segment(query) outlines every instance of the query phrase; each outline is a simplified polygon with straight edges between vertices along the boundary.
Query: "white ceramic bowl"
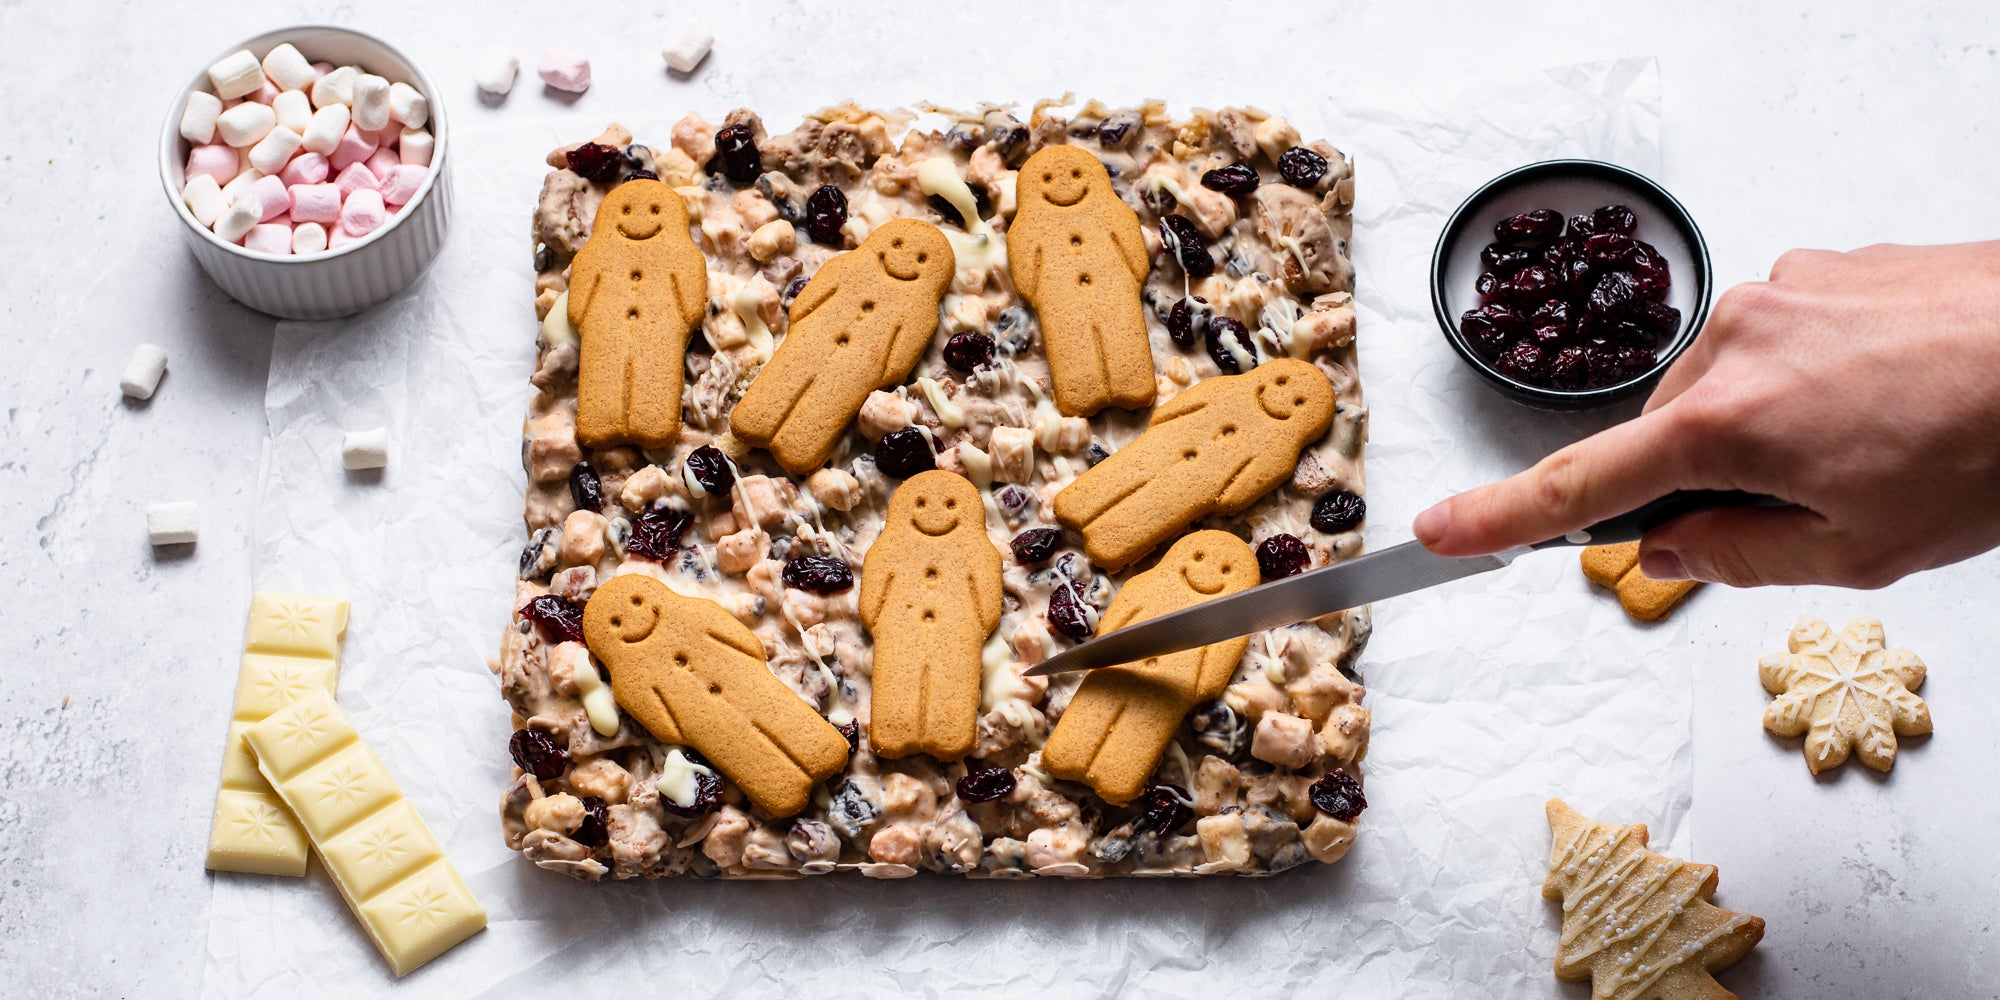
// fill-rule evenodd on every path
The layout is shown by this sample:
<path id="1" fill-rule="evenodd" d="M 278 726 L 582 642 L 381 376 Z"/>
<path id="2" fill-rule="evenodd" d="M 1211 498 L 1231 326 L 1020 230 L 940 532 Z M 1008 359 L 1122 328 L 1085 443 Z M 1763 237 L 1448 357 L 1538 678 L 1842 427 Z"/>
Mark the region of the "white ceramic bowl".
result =
<path id="1" fill-rule="evenodd" d="M 393 46 L 360 31 L 325 25 L 302 25 L 269 32 L 217 51 L 203 61 L 172 103 L 163 130 L 160 151 L 161 177 L 167 198 L 183 225 L 187 242 L 202 269 L 232 298 L 258 311 L 290 319 L 325 319 L 353 314 L 388 299 L 415 280 L 434 258 L 445 240 L 450 219 L 449 131 L 440 91 L 420 67 Z M 227 243 L 195 219 L 181 195 L 189 145 L 178 132 L 188 92 L 207 83 L 207 67 L 226 54 L 246 48 L 261 60 L 274 46 L 290 41 L 312 61 L 359 65 L 380 76 L 409 83 L 429 98 L 429 129 L 435 138 L 431 174 L 411 201 L 368 236 L 339 248 L 304 256 L 274 255 Z"/>

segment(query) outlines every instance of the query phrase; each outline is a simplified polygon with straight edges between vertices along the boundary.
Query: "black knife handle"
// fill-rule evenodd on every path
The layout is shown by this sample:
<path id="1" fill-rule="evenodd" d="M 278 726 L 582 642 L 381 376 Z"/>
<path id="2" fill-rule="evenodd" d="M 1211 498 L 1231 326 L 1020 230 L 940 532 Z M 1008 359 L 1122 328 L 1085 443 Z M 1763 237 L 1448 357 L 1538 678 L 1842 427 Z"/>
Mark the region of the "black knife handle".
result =
<path id="1" fill-rule="evenodd" d="M 1761 507 L 1788 507 L 1789 502 L 1773 496 L 1734 490 L 1686 490 L 1673 492 L 1629 512 L 1598 522 L 1572 534 L 1531 545 L 1532 549 L 1611 544 L 1635 541 L 1652 529 L 1684 515 L 1713 508 L 1742 506 Z"/>

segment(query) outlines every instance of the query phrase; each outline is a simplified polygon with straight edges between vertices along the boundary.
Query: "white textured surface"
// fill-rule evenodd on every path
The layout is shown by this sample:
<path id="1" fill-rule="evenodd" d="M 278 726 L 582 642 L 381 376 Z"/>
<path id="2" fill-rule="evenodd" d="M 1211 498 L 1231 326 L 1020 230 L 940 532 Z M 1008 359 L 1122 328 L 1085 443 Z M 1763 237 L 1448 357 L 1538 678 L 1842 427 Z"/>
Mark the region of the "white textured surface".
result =
<path id="1" fill-rule="evenodd" d="M 214 24 L 242 30 L 237 6 L 197 1 L 176 17 L 136 4 L 22 4 L 0 7 L 0 105 L 87 105 L 103 127 L 94 141 L 53 137 L 30 117 L 0 119 L 1 201 L 16 232 L 45 240 L 11 258 L 0 291 L 19 359 L 0 373 L 0 579 L 0 735 L 0 966 L 41 995 L 183 996 L 201 992 L 214 882 L 199 864 L 246 601 L 272 321 L 227 302 L 178 247 L 150 168 L 167 94 L 216 43 Z M 1784 247 L 1984 238 L 2000 234 L 1989 169 L 2000 143 L 1980 110 L 2000 102 L 2000 11 L 1970 2 L 1931 13 L 1842 0 L 1790 10 L 1748 5 L 1659 5 L 1623 18 L 1581 2 L 1532 19 L 1518 5 L 1353 3 L 1321 15 L 1297 2 L 1237 13 L 1223 43 L 1200 43 L 1211 4 L 1137 4 L 1058 16 L 944 11 L 859 18 L 847 6 L 713 7 L 718 48 L 691 81 L 669 79 L 653 46 L 672 21 L 613 4 L 567 9 L 553 28 L 469 2 L 259 7 L 269 24 L 331 16 L 385 33 L 432 71 L 465 132 L 531 117 L 551 143 L 616 115 L 644 135 L 689 109 L 711 114 L 749 103 L 777 124 L 835 96 L 875 103 L 1035 96 L 1070 89 L 1111 99 L 1284 102 L 1413 80 L 1478 79 L 1496 46 L 1538 65 L 1656 52 L 1664 84 L 1664 163 L 1657 175 L 1704 224 L 1722 280 L 1756 277 Z M 2000 887 L 1993 763 L 2000 752 L 2000 670 L 1990 654 L 2000 561 L 1993 555 L 1868 595 L 1815 589 L 1700 593 L 1670 627 L 1641 633 L 1655 655 L 1687 665 L 1695 679 L 1693 856 L 1722 867 L 1722 901 L 1768 919 L 1766 943 L 1724 981 L 1748 997 L 1994 996 L 2000 948 L 1991 912 Z M 1883 617 L 1892 643 L 1924 656 L 1939 736 L 1908 746 L 1888 779 L 1852 768 L 1812 780 L 1794 743 L 1764 736 L 1754 664 L 1800 612 Z M 1135 926 L 1148 910 L 1199 905 L 1200 954 L 1151 952 L 1139 933 L 1126 957 L 1062 947 L 1080 933 L 1067 904 L 1090 886 L 1000 886 L 932 929 L 814 893 L 825 909 L 786 918 L 795 932 L 735 959 L 746 977 L 781 977 L 794 948 L 838 949 L 846 924 L 936 937 L 935 964 L 976 943 L 991 919 L 1043 922 L 1061 967 L 992 967 L 991 980 L 1058 995 L 1143 986 L 1144 976 L 1108 981 L 1087 974 L 1108 964 L 1205 969 L 1223 991 L 1237 969 L 1296 958 L 1245 953 L 1235 932 L 1247 910 L 1273 905 L 1267 886 L 1194 893 L 1152 884 L 1133 894 Z M 1427 322 L 1405 317 L 1363 336 L 1432 339 L 1406 372 L 1363 365 L 1383 445 L 1402 381 L 1465 400 L 1456 487 L 1511 469 L 1605 418 L 1541 419 L 1482 395 Z M 555 995 L 617 936 L 621 908 L 685 912 L 737 931 L 801 898 L 786 886 L 671 885 L 590 890 L 521 866 L 512 877 L 588 907 L 595 918 L 535 967 Z M 557 36 L 593 56 L 593 91 L 562 105 L 529 80 L 496 109 L 481 104 L 470 81 L 472 56 L 489 41 L 533 52 Z M 1401 996 L 1583 996 L 1545 981 L 1485 984 L 1480 923 L 1501 916 L 1452 914 L 1452 926 L 1411 918 L 1406 951 L 1465 955 L 1460 977 L 1409 981 Z M 498 611 L 468 607 L 429 648 L 385 650 L 374 670 L 410 674 L 412 695 L 441 692 L 425 663 L 489 647 Z M 136 526 L 155 495 L 197 497 L 211 529 L 198 551 L 154 556 Z M 136 341 L 159 342 L 178 362 L 150 404 L 120 398 L 117 368 Z M 1370 453 L 1376 536 L 1430 500 L 1400 489 L 1388 448 Z M 1535 704 L 1532 674 L 1468 675 L 1502 721 Z M 1458 649 L 1507 650 L 1507 637 L 1443 633 L 1440 618 L 1426 662 L 1393 665 L 1451 676 Z M 1333 953 L 1349 937 L 1336 878 L 1300 946 Z M 675 948 L 709 933 L 651 941 L 646 984 L 683 984 Z M 468 258 L 515 270 L 524 223 L 470 249 Z M 925 966 L 881 968 L 859 953 L 840 961 L 918 994 Z M 397 773 L 412 794 L 489 796 L 409 772 Z M 492 755 L 468 753 L 436 766 L 482 783 Z M 1556 794 L 1589 760 L 1522 761 L 1545 770 Z M 1536 580 L 1515 575 L 1474 600 L 1519 601 Z M 62 54 L 109 47 L 122 58 L 88 71 Z M 450 691 L 452 702 L 502 709 L 490 688 Z M 494 835 L 471 824 L 437 833 L 450 846 Z M 1314 995 L 1354 995 L 1329 967 Z M 326 910 L 333 936 L 359 933 L 335 906 Z M 462 134 L 457 167 L 467 169 L 480 150 Z M 1392 272 L 1364 280 L 1415 283 L 1422 275 Z M 1392 649 L 1386 605 L 1377 656 Z M 301 927 L 296 947 L 328 946 Z M 247 891 L 299 892 L 290 880 Z"/>

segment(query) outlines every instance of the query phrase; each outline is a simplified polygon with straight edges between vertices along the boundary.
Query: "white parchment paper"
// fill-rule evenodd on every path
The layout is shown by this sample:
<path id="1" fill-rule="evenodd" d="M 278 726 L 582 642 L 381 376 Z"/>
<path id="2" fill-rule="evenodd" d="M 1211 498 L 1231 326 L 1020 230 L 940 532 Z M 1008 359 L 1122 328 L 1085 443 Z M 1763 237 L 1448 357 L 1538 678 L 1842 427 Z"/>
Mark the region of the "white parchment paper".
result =
<path id="1" fill-rule="evenodd" d="M 509 713 L 486 666 L 507 616 L 521 534 L 520 429 L 533 361 L 528 221 L 547 149 L 574 137 L 523 114 L 500 129 L 455 134 L 456 228 L 440 260 L 411 293 L 352 321 L 280 324 L 271 365 L 255 574 L 258 588 L 347 596 L 354 602 L 339 699 L 407 792 L 490 913 L 489 929 L 399 984 L 406 994 L 449 996 L 759 996 L 1227 994 L 1339 997 L 1580 997 L 1551 978 L 1557 911 L 1538 896 L 1549 844 L 1541 804 L 1553 794 L 1606 818 L 1652 823 L 1656 848 L 1687 852 L 1690 676 L 1664 651 L 1685 641 L 1677 620 L 1642 629 L 1585 584 L 1569 554 L 1536 554 L 1497 574 L 1376 606 L 1376 634 L 1360 663 L 1375 721 L 1360 841 L 1339 866 L 1308 866 L 1269 880 L 971 882 L 927 876 L 892 883 L 840 876 L 789 882 L 580 883 L 532 867 L 501 845 L 496 802 L 507 780 Z M 1475 382 L 1438 335 L 1427 294 L 1428 255 L 1446 214 L 1476 185 L 1519 162 L 1567 154 L 1610 159 L 1648 173 L 1658 167 L 1659 78 L 1651 59 L 1560 68 L 1521 79 L 1272 108 L 1355 157 L 1362 379 L 1373 414 L 1368 458 L 1371 545 L 1403 541 L 1412 516 L 1432 500 L 1519 469 L 1555 447 L 1629 413 L 1555 417 L 1515 407 Z M 395 983 L 318 866 L 305 880 L 216 875 L 204 983 L 211 996 L 300 998 L 378 993 Z M 383 473 L 342 473 L 338 451 L 342 430 L 388 426 L 392 461 Z"/>

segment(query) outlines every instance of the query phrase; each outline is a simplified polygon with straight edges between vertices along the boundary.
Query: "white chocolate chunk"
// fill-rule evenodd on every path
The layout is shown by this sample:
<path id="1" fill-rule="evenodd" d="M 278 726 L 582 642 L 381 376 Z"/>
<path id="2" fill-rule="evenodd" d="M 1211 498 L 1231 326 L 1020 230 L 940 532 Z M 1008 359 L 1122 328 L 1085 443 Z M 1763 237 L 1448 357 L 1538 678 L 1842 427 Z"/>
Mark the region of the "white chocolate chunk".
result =
<path id="1" fill-rule="evenodd" d="M 134 399 L 145 400 L 151 398 L 167 368 L 167 355 L 158 347 L 147 342 L 135 346 L 121 377 L 120 386 L 124 395 Z"/>
<path id="2" fill-rule="evenodd" d="M 267 54 L 261 64 L 263 73 L 283 92 L 302 91 L 316 80 L 318 75 L 310 63 L 292 43 L 281 43 Z"/>
<path id="3" fill-rule="evenodd" d="M 679 747 L 668 751 L 655 786 L 656 792 L 676 805 L 685 808 L 693 806 L 698 796 L 698 775 L 714 775 L 712 769 L 690 761 Z"/>
<path id="4" fill-rule="evenodd" d="M 706 24 L 699 22 L 684 22 L 667 37 L 661 53 L 671 71 L 682 74 L 689 74 L 707 57 L 715 39 Z"/>
<path id="5" fill-rule="evenodd" d="M 586 657 L 572 673 L 573 682 L 581 695 L 581 699 L 592 727 L 599 735 L 608 737 L 614 735 L 618 728 L 618 710 L 613 692 L 598 674 L 595 664 Z"/>
<path id="6" fill-rule="evenodd" d="M 264 75 L 256 58 L 247 50 L 240 50 L 220 59 L 209 68 L 208 75 L 217 97 L 223 101 L 243 97 L 259 90 L 264 85 Z"/>
<path id="7" fill-rule="evenodd" d="M 343 437 L 342 447 L 343 465 L 345 469 L 352 470 L 377 469 L 386 466 L 388 455 L 388 435 L 385 427 L 378 427 L 366 430 L 346 432 Z"/>
<path id="8" fill-rule="evenodd" d="M 475 82 L 482 92 L 497 97 L 504 97 L 511 90 L 519 68 L 519 60 L 511 51 L 500 47 L 491 47 L 482 52 L 475 64 Z"/>
<path id="9" fill-rule="evenodd" d="M 205 91 L 194 91 L 189 94 L 179 127 L 179 134 L 191 144 L 202 145 L 212 142 L 218 118 L 223 111 L 222 100 Z"/>
<path id="10" fill-rule="evenodd" d="M 428 101 L 423 94 L 410 85 L 401 81 L 391 84 L 389 91 L 390 112 L 394 120 L 408 129 L 420 128 L 428 122 Z"/>
<path id="11" fill-rule="evenodd" d="M 152 504 L 147 511 L 147 524 L 151 544 L 155 546 L 187 544 L 193 544 L 198 539 L 198 507 L 193 501 L 183 501 Z"/>

